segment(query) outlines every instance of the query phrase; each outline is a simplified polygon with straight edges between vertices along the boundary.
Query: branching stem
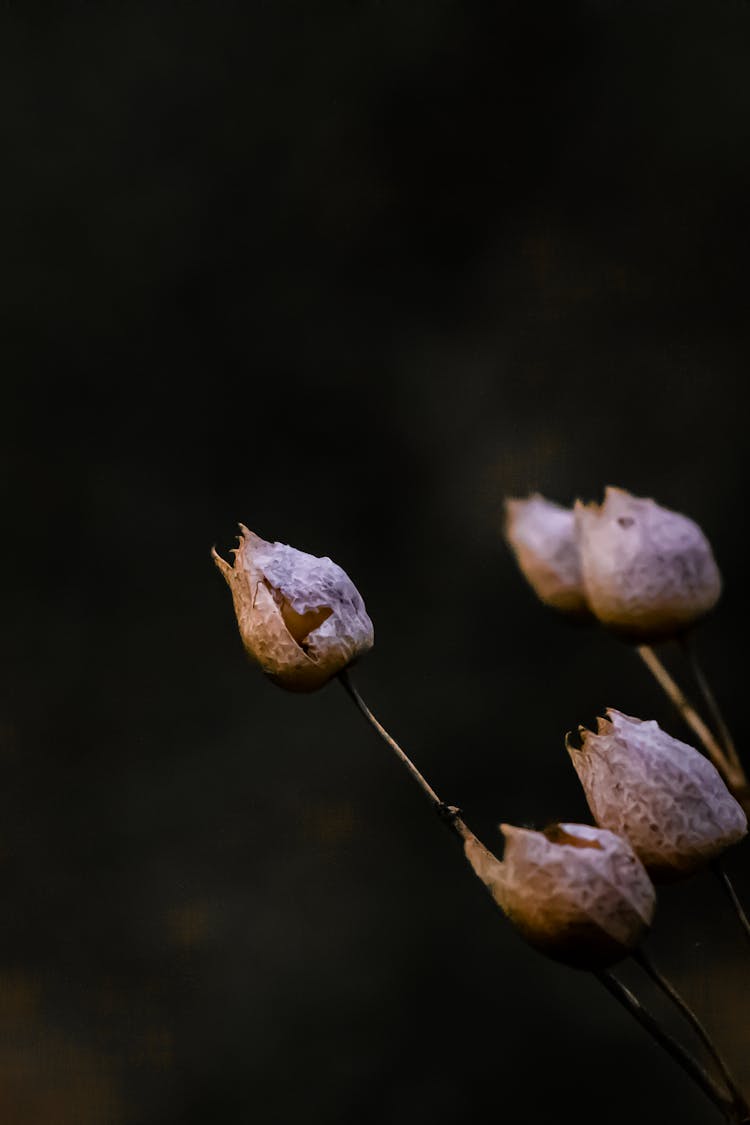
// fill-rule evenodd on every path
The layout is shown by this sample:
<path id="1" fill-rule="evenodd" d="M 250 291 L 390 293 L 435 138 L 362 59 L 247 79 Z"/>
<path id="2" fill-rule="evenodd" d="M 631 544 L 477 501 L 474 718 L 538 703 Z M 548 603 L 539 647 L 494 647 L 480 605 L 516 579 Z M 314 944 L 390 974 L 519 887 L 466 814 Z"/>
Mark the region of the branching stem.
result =
<path id="1" fill-rule="evenodd" d="M 460 810 L 454 806 L 445 804 L 402 748 L 375 717 L 352 682 L 347 670 L 345 669 L 337 675 L 344 689 L 353 701 L 362 715 L 401 762 L 425 794 L 442 820 L 464 841 L 473 838 L 473 834 L 460 817 Z"/>
<path id="2" fill-rule="evenodd" d="M 740 790 L 747 784 L 743 771 L 727 758 L 720 744 L 650 645 L 639 645 L 637 652 L 661 687 L 699 739 L 711 760 L 733 790 Z"/>
<path id="3" fill-rule="evenodd" d="M 660 971 L 642 948 L 633 953 L 633 958 L 657 986 L 677 1008 L 696 1033 L 714 1060 L 722 1075 L 725 1083 L 731 1095 L 740 1120 L 750 1116 L 750 1110 L 727 1064 L 702 1023 L 684 998 L 671 983 Z"/>
<path id="4" fill-rule="evenodd" d="M 733 738 L 698 658 L 696 645 L 692 634 L 686 632 L 681 639 L 681 646 L 686 655 L 696 682 L 707 706 L 715 726 L 719 733 L 726 753 L 730 761 L 738 771 L 742 772 L 742 764 L 734 742 Z"/>
<path id="5" fill-rule="evenodd" d="M 710 865 L 715 875 L 728 897 L 732 906 L 735 911 L 747 938 L 750 940 L 750 921 L 739 899 L 728 874 L 719 860 L 716 860 Z"/>
<path id="6" fill-rule="evenodd" d="M 690 1053 L 662 1027 L 655 1018 L 640 1002 L 618 978 L 608 971 L 600 971 L 595 974 L 607 990 L 649 1033 L 686 1072 L 723 1114 L 727 1121 L 735 1123 L 742 1121 L 733 1102 L 719 1084 L 710 1076 Z"/>
<path id="7" fill-rule="evenodd" d="M 737 1103 L 681 1044 L 670 1035 L 627 988 L 611 973 L 605 971 L 594 974 L 604 986 L 678 1063 L 732 1124 L 750 1123 L 750 1119 L 740 1115 Z M 445 804 L 402 748 L 375 717 L 352 682 L 346 669 L 337 675 L 344 689 L 365 719 L 387 745 L 419 786 L 441 818 L 465 845 L 469 841 L 480 843 L 461 818 L 459 809 Z"/>

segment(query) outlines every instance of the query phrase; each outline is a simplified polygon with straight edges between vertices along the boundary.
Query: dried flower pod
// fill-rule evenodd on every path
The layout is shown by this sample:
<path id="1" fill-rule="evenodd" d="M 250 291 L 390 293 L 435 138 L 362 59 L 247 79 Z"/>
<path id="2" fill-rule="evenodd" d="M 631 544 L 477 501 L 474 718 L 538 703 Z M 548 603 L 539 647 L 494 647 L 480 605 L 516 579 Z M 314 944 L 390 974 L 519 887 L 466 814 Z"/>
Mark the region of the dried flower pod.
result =
<path id="1" fill-rule="evenodd" d="M 628 955 L 640 941 L 651 922 L 655 907 L 655 891 L 647 873 L 627 841 L 607 830 L 586 825 L 564 823 L 551 826 L 543 832 L 501 825 L 506 842 L 503 860 L 498 861 L 476 841 L 468 840 L 465 849 L 470 864 L 509 918 L 529 943 L 554 959 L 579 968 L 601 969 Z"/>
<path id="2" fill-rule="evenodd" d="M 573 510 L 562 507 L 537 493 L 525 500 L 511 499 L 506 501 L 505 536 L 515 555 L 520 569 L 539 598 L 546 604 L 565 613 L 584 618 L 590 616 L 583 585 L 577 539 L 576 519 Z"/>
<path id="3" fill-rule="evenodd" d="M 374 644 L 373 627 L 359 592 L 344 571 L 328 557 L 318 558 L 281 543 L 268 543 L 241 525 L 241 536 L 233 567 L 212 550 L 213 557 L 231 589 L 235 611 L 243 643 L 248 653 L 275 682 L 289 690 L 299 692 L 316 690 Z"/>
<path id="4" fill-rule="evenodd" d="M 628 637 L 643 642 L 659 640 L 679 634 L 714 606 L 721 592 L 721 578 L 710 545 L 698 525 L 688 517 L 661 507 L 652 500 L 634 497 L 623 489 L 606 488 L 603 505 L 576 503 L 575 509 L 584 588 L 591 610 L 602 623 Z"/>
<path id="5" fill-rule="evenodd" d="M 626 837 L 654 879 L 676 878 L 690 873 L 745 836 L 748 820 L 712 763 L 695 749 L 663 732 L 655 721 L 642 721 L 608 708 L 606 720 L 599 717 L 597 734 L 580 727 L 582 747 L 575 748 L 566 738 L 566 744 L 596 823 Z"/>

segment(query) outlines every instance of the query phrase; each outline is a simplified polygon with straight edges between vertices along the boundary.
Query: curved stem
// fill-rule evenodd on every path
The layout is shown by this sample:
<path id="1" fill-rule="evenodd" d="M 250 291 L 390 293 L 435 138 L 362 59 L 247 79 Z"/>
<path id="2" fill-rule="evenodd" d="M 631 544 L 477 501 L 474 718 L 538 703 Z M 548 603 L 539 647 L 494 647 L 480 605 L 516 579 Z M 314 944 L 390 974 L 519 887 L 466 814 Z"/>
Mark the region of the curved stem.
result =
<path id="1" fill-rule="evenodd" d="M 738 897 L 728 874 L 719 860 L 716 860 L 710 864 L 712 870 L 720 883 L 731 903 L 744 930 L 746 936 L 750 941 L 750 921 Z"/>
<path id="2" fill-rule="evenodd" d="M 742 772 L 742 764 L 730 731 L 698 659 L 697 650 L 694 639 L 693 634 L 684 634 L 680 640 L 681 646 L 686 655 L 696 682 L 708 708 L 716 728 L 719 732 L 724 748 L 729 759 L 738 770 Z"/>
<path id="3" fill-rule="evenodd" d="M 338 674 L 338 679 L 363 716 L 406 768 L 428 798 L 442 820 L 465 842 L 476 838 L 460 817 L 460 810 L 454 806 L 448 805 L 443 802 L 423 775 L 396 741 L 381 724 L 367 706 L 345 669 Z"/>
<path id="4" fill-rule="evenodd" d="M 637 652 L 661 687 L 699 739 L 712 762 L 733 789 L 740 788 L 745 784 L 744 775 L 727 758 L 721 746 L 679 686 L 669 673 L 650 645 L 639 645 Z"/>
<path id="5" fill-rule="evenodd" d="M 734 1122 L 741 1121 L 737 1114 L 735 1105 L 722 1088 L 703 1068 L 698 1062 L 682 1045 L 663 1029 L 655 1018 L 626 987 L 609 971 L 600 971 L 595 974 L 602 984 L 651 1035 L 683 1069 L 703 1091 L 724 1115 L 727 1121 Z"/>
<path id="6" fill-rule="evenodd" d="M 739 1123 L 734 1103 L 716 1081 L 706 1073 L 694 1057 L 677 1042 L 621 983 L 610 972 L 599 972 L 594 974 L 610 992 L 685 1070 L 724 1114 L 728 1121 Z M 461 818 L 459 809 L 445 804 L 405 752 L 372 713 L 344 670 L 337 676 L 343 687 L 363 716 L 415 780 L 441 818 L 464 843 L 467 856 L 475 872 L 483 881 L 482 858 L 471 854 L 477 847 L 490 863 L 498 863 L 484 848 Z"/>
<path id="7" fill-rule="evenodd" d="M 643 949 L 638 949 L 632 954 L 633 958 L 653 981 L 678 1009 L 696 1033 L 718 1066 L 738 1112 L 746 1117 L 750 1115 L 750 1110 L 728 1066 L 702 1023 L 696 1014 L 669 980 L 664 977 Z"/>

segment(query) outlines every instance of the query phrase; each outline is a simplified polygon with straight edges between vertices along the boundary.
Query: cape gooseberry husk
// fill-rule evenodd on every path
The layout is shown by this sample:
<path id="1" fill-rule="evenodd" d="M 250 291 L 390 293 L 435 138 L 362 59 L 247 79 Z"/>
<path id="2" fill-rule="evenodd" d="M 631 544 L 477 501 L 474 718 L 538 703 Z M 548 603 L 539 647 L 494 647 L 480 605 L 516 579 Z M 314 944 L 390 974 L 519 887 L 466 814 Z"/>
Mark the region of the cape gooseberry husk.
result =
<path id="1" fill-rule="evenodd" d="M 285 689 L 297 692 L 306 692 L 318 689 L 355 659 L 371 648 L 374 640 L 373 627 L 360 594 L 345 572 L 328 557 L 318 558 L 284 544 L 267 542 L 240 524 L 241 534 L 233 567 L 212 550 L 213 558 L 230 587 L 240 634 L 246 650 L 272 680 Z"/>
<path id="2" fill-rule="evenodd" d="M 747 831 L 747 817 L 712 763 L 694 748 L 670 736 L 654 721 L 643 721 L 609 708 L 605 718 L 598 718 L 596 733 L 580 727 L 580 748 L 567 737 L 566 746 L 583 787 L 592 814 L 599 825 L 626 837 L 654 879 L 667 880 L 689 875 L 744 837 Z"/>
<path id="3" fill-rule="evenodd" d="M 584 591 L 588 605 L 601 623 L 627 639 L 640 643 L 649 643 L 677 636 L 714 607 L 721 593 L 721 577 L 709 543 L 699 526 L 688 517 L 660 506 L 654 500 L 635 497 L 621 489 L 608 487 L 602 505 L 576 503 L 577 538 Z"/>
<path id="4" fill-rule="evenodd" d="M 639 943 L 651 923 L 655 907 L 655 889 L 645 869 L 627 841 L 609 831 L 586 825 L 563 823 L 550 826 L 542 832 L 502 824 L 506 850 L 500 862 L 477 841 L 469 839 L 464 847 L 468 860 L 493 897 L 525 939 L 539 951 L 559 961 L 583 969 L 603 969 L 628 955 Z"/>
<path id="5" fill-rule="evenodd" d="M 537 493 L 526 499 L 507 499 L 505 506 L 505 537 L 515 555 L 519 568 L 541 601 L 553 608 L 579 620 L 593 619 L 586 600 L 577 541 L 576 519 L 573 510 L 562 507 Z"/>

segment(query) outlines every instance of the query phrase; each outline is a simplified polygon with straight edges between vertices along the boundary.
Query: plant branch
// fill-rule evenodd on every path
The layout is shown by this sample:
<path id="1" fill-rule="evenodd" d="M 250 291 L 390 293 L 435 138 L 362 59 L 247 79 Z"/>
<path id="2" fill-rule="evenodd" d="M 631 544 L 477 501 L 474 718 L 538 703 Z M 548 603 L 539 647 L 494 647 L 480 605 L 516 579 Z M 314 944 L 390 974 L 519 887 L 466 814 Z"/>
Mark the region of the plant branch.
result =
<path id="1" fill-rule="evenodd" d="M 632 955 L 634 959 L 663 993 L 671 1000 L 696 1033 L 718 1066 L 741 1120 L 750 1116 L 750 1110 L 728 1066 L 701 1021 L 686 1001 L 668 979 L 663 976 L 657 967 L 643 949 L 638 949 Z"/>
<path id="2" fill-rule="evenodd" d="M 442 820 L 465 842 L 470 839 L 475 839 L 474 835 L 461 818 L 459 809 L 443 802 L 423 775 L 396 741 L 381 724 L 367 706 L 359 692 L 352 682 L 348 670 L 344 669 L 337 677 L 345 690 L 363 716 L 392 751 L 423 791 Z"/>
<path id="3" fill-rule="evenodd" d="M 608 972 L 598 972 L 594 974 L 610 992 L 683 1068 L 722 1112 L 728 1121 L 736 1124 L 744 1120 L 737 1116 L 737 1108 L 734 1102 L 714 1079 L 706 1073 L 697 1060 L 670 1035 L 617 978 Z M 375 717 L 350 679 L 348 671 L 344 670 L 338 676 L 344 689 L 365 719 L 395 755 L 424 793 L 439 816 L 462 841 L 470 847 L 476 844 L 484 851 L 483 847 L 461 818 L 459 809 L 445 804 L 402 748 Z M 476 864 L 470 859 L 476 873 Z"/>
<path id="4" fill-rule="evenodd" d="M 732 736 L 703 670 L 698 658 L 697 648 L 692 634 L 686 633 L 682 637 L 680 642 L 689 662 L 693 675 L 706 704 L 723 743 L 728 758 L 738 771 L 743 772 L 742 764 Z"/>
<path id="5" fill-rule="evenodd" d="M 661 687 L 699 739 L 711 760 L 733 790 L 740 790 L 747 784 L 744 774 L 729 761 L 719 743 L 650 645 L 641 645 L 636 648 L 639 655 Z"/>
<path id="6" fill-rule="evenodd" d="M 719 860 L 716 860 L 711 863 L 711 868 L 730 901 L 744 930 L 746 936 L 750 941 L 750 920 L 744 910 L 728 874 Z"/>
<path id="7" fill-rule="evenodd" d="M 709 1075 L 692 1055 L 660 1025 L 655 1018 L 626 987 L 609 971 L 600 971 L 594 974 L 610 993 L 649 1033 L 685 1071 L 724 1115 L 727 1121 L 736 1122 L 743 1120 L 737 1116 L 735 1106 L 722 1087 Z"/>

